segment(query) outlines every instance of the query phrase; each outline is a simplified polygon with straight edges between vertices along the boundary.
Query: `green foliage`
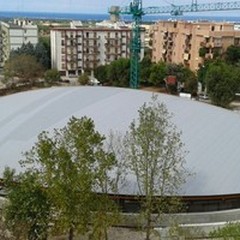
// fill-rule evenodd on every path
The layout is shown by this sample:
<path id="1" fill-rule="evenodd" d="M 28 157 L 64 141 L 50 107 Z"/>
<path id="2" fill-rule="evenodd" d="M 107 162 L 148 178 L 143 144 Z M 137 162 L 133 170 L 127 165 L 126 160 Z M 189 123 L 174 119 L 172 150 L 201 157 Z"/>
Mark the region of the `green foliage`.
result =
<path id="1" fill-rule="evenodd" d="M 130 61 L 129 59 L 121 58 L 117 60 L 112 62 L 111 62 L 107 69 L 107 77 L 109 80 L 110 84 L 114 86 L 125 87 L 129 86 L 130 76 Z"/>
<path id="2" fill-rule="evenodd" d="M 238 46 L 236 46 L 232 45 L 228 47 L 224 55 L 224 57 L 227 63 L 235 65 L 233 64 L 235 64 L 239 63 L 240 59 L 240 47 Z"/>
<path id="3" fill-rule="evenodd" d="M 32 43 L 28 42 L 26 45 L 24 42 L 22 46 L 20 46 L 22 47 L 12 51 L 10 55 L 10 58 L 15 57 L 19 55 L 28 55 L 35 56 L 35 49 Z"/>
<path id="4" fill-rule="evenodd" d="M 160 62 L 156 64 L 151 63 L 151 59 L 149 55 L 146 55 L 140 64 L 140 83 L 146 85 L 165 86 L 165 82 L 164 80 L 168 75 L 172 75 L 176 76 L 177 80 L 181 82 L 186 82 L 186 87 L 187 91 L 192 92 L 196 92 L 197 82 L 195 74 L 190 69 L 185 67 L 181 64 L 176 64 L 170 63 Z M 130 64 L 129 60 L 125 59 L 121 59 L 114 61 L 108 65 L 103 66 L 99 66 L 95 71 L 95 75 L 98 80 L 105 85 L 109 85 L 125 87 L 129 87 L 130 69 Z M 177 90 L 175 85 L 175 92 Z"/>
<path id="5" fill-rule="evenodd" d="M 174 94 L 172 95 L 177 94 L 178 91 L 177 86 L 176 84 L 166 84 L 166 86 L 168 93 L 172 94 Z"/>
<path id="6" fill-rule="evenodd" d="M 56 69 L 51 69 L 47 70 L 44 74 L 44 77 L 45 81 L 49 84 L 53 84 L 60 81 L 61 80 L 61 76 L 58 70 Z"/>
<path id="7" fill-rule="evenodd" d="M 221 57 L 221 50 L 217 48 L 213 48 L 212 50 L 213 54 L 213 59 L 216 59 Z"/>
<path id="8" fill-rule="evenodd" d="M 48 26 L 41 24 L 37 24 L 38 26 L 38 30 L 39 34 L 41 37 L 45 36 L 50 35 L 50 26 Z"/>
<path id="9" fill-rule="evenodd" d="M 145 56 L 141 62 L 140 63 L 140 82 L 144 84 L 148 84 L 151 71 L 151 65 L 152 65 L 150 56 Z"/>
<path id="10" fill-rule="evenodd" d="M 154 96 L 153 101 L 140 107 L 137 121 L 133 121 L 127 134 L 125 140 L 126 157 L 127 165 L 132 174 L 136 177 L 138 186 L 138 191 L 140 195 L 145 195 L 145 198 L 140 200 L 142 202 L 141 213 L 146 222 L 146 231 L 147 229 L 146 239 L 149 239 L 150 232 L 152 225 L 152 221 L 151 214 L 154 212 L 160 215 L 164 212 L 176 211 L 179 207 L 180 200 L 176 198 L 166 198 L 166 196 L 175 196 L 180 187 L 185 181 L 187 174 L 184 168 L 184 162 L 185 152 L 180 137 L 181 134 L 176 130 L 176 128 L 170 120 L 171 116 L 164 104 L 158 102 Z M 157 200 L 154 196 L 160 196 Z"/>
<path id="11" fill-rule="evenodd" d="M 44 69 L 49 69 L 50 67 L 50 40 L 46 38 L 40 38 L 40 40 L 35 47 L 32 43 L 28 42 L 27 44 L 23 44 L 21 47 L 16 50 L 13 50 L 10 55 L 10 59 L 20 55 L 29 55 L 35 57 L 38 63 L 41 64 Z"/>
<path id="12" fill-rule="evenodd" d="M 100 66 L 96 68 L 95 73 L 96 78 L 103 84 L 106 85 L 123 87 L 127 87 L 129 86 L 130 74 L 130 59 L 121 58 L 117 60 L 112 62 L 108 65 Z"/>
<path id="13" fill-rule="evenodd" d="M 79 119 L 72 117 L 65 128 L 60 129 L 56 129 L 51 137 L 46 131 L 40 134 L 37 142 L 30 152 L 26 152 L 26 159 L 21 162 L 23 166 L 38 175 L 38 179 L 40 179 L 43 186 L 47 186 L 46 190 L 49 198 L 53 204 L 54 214 L 52 221 L 54 228 L 57 233 L 65 232 L 69 229 L 69 239 L 73 239 L 73 233 L 76 232 L 84 234 L 89 230 L 89 223 L 93 221 L 94 229 L 94 235 L 98 235 L 99 227 L 106 229 L 114 223 L 115 219 L 114 214 L 106 214 L 113 209 L 117 209 L 114 204 L 107 196 L 108 191 L 114 192 L 114 178 L 110 177 L 109 173 L 115 166 L 115 156 L 110 152 L 106 152 L 103 147 L 105 137 L 95 130 L 94 122 L 90 119 L 86 117 Z M 98 196 L 97 191 L 101 191 L 105 198 L 104 203 Z"/>
<path id="14" fill-rule="evenodd" d="M 160 62 L 156 64 L 152 64 L 151 71 L 149 79 L 149 82 L 153 84 L 155 86 L 160 86 L 165 84 L 164 79 L 167 75 L 167 66 L 165 62 Z"/>
<path id="15" fill-rule="evenodd" d="M 11 234 L 10 230 L 9 229 L 6 224 L 6 220 L 4 219 L 2 215 L 0 215 L 0 239 L 3 240 L 19 240 L 21 239 L 17 238 Z"/>
<path id="16" fill-rule="evenodd" d="M 203 58 L 204 58 L 207 53 L 208 53 L 208 49 L 204 47 L 200 48 L 199 49 L 199 56 Z"/>
<path id="17" fill-rule="evenodd" d="M 217 105 L 220 106 L 224 107 L 228 107 L 229 103 L 234 99 L 234 97 L 239 85 L 239 82 L 238 84 L 240 74 L 239 70 L 233 66 L 229 65 L 228 65 L 224 62 L 219 60 L 210 64 L 207 70 L 206 77 L 205 79 L 208 92 L 212 102 Z"/>
<path id="18" fill-rule="evenodd" d="M 82 74 L 78 77 L 78 81 L 80 85 L 88 85 L 89 83 L 89 77 L 87 73 L 86 72 Z"/>
<path id="19" fill-rule="evenodd" d="M 209 236 L 213 238 L 221 238 L 223 240 L 230 240 L 228 239 L 235 240 L 239 240 L 240 238 L 240 224 L 238 223 L 228 223 L 227 225 L 223 227 L 218 229 L 211 232 L 210 232 Z"/>
<path id="20" fill-rule="evenodd" d="M 50 36 L 42 36 L 40 37 L 39 38 L 39 44 L 42 44 L 44 46 L 45 50 L 44 49 L 44 54 L 47 54 L 44 56 L 44 60 L 45 58 L 46 60 L 44 63 L 45 70 L 46 69 L 50 69 L 51 67 L 51 56 L 50 41 Z"/>
<path id="21" fill-rule="evenodd" d="M 183 68 L 182 73 L 184 79 L 186 79 L 182 82 L 184 82 L 184 91 L 189 93 L 193 94 L 197 93 L 198 84 L 196 75 L 188 68 Z"/>
<path id="22" fill-rule="evenodd" d="M 100 65 L 102 66 L 97 67 L 94 72 L 95 75 L 98 80 L 104 85 L 106 85 L 104 84 L 108 85 L 108 73 L 107 75 L 109 65 L 104 65 L 106 66 Z"/>
<path id="23" fill-rule="evenodd" d="M 30 172 L 26 172 L 17 176 L 9 169 L 5 169 L 4 176 L 6 187 L 7 192 L 8 190 L 8 198 L 9 202 L 5 210 L 5 218 L 8 226 L 11 231 L 16 238 L 16 239 L 20 239 L 39 240 L 47 239 L 48 231 L 48 226 L 50 222 L 51 217 L 51 204 L 48 199 L 46 192 L 39 181 L 36 174 L 31 174 Z"/>
<path id="24" fill-rule="evenodd" d="M 167 73 L 165 74 L 169 75 L 176 76 L 177 80 L 177 81 L 181 82 L 181 83 L 185 81 L 184 70 L 185 72 L 187 68 L 185 68 L 182 64 L 168 63 L 167 66 Z M 190 72 L 190 69 L 189 70 Z"/>
<path id="25" fill-rule="evenodd" d="M 35 80 L 43 76 L 43 70 L 41 64 L 39 64 L 34 56 L 22 54 L 11 58 L 5 63 L 4 68 L 4 75 L 6 79 L 6 80 L 10 80 L 14 77 L 18 78 L 20 82 L 27 82 L 33 84 Z"/>
<path id="26" fill-rule="evenodd" d="M 176 239 L 183 237 L 181 238 L 191 240 L 200 239 L 205 239 L 206 232 L 205 234 L 201 227 L 193 226 L 195 227 L 183 227 L 175 224 L 170 228 L 168 233 L 171 240 L 172 239 Z M 211 240 L 213 240 L 212 238 Z"/>
<path id="27" fill-rule="evenodd" d="M 42 42 L 40 42 L 36 45 L 35 50 L 35 51 L 34 55 L 39 63 L 45 68 L 43 69 L 49 69 L 51 64 L 50 63 L 50 55 L 49 51 Z"/>

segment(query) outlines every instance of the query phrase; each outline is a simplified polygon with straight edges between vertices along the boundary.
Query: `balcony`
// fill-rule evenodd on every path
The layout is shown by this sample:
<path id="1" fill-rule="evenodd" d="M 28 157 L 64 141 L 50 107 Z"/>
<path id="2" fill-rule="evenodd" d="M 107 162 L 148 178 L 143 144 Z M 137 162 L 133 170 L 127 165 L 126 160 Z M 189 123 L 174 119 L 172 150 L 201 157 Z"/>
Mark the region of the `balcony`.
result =
<path id="1" fill-rule="evenodd" d="M 119 37 L 114 37 L 108 36 L 110 37 L 106 36 L 105 37 L 106 40 L 111 40 L 116 41 L 117 40 L 121 40 L 121 38 Z"/>
<path id="2" fill-rule="evenodd" d="M 66 52 L 66 56 L 70 57 L 74 57 L 79 53 L 75 52 Z"/>
<path id="3" fill-rule="evenodd" d="M 73 36 L 69 35 L 71 36 L 67 35 L 65 36 L 67 40 L 72 39 L 70 40 L 74 39 L 72 40 L 76 39 L 76 36 Z"/>
<path id="4" fill-rule="evenodd" d="M 66 61 L 69 62 L 76 62 L 77 60 L 77 58 L 69 58 L 67 57 Z"/>
<path id="5" fill-rule="evenodd" d="M 208 42 L 207 42 L 205 46 L 207 47 L 205 48 L 212 48 L 212 43 Z"/>
<path id="6" fill-rule="evenodd" d="M 186 61 L 188 61 L 190 58 L 190 54 L 188 53 L 184 53 L 183 59 Z"/>
<path id="7" fill-rule="evenodd" d="M 77 46 L 77 42 L 75 41 L 73 42 L 66 42 L 66 47 L 76 47 Z"/>
<path id="8" fill-rule="evenodd" d="M 109 52 L 105 52 L 106 57 L 107 56 L 112 56 L 110 55 L 117 56 L 121 56 L 121 53 Z"/>
<path id="9" fill-rule="evenodd" d="M 100 62 L 100 59 L 96 58 L 94 59 L 89 59 L 88 62 L 92 63 L 96 63 Z"/>
<path id="10" fill-rule="evenodd" d="M 90 52 L 84 51 L 82 52 L 86 55 L 96 55 L 100 54 L 100 51 L 94 51 Z"/>
<path id="11" fill-rule="evenodd" d="M 96 36 L 91 35 L 87 36 L 84 36 L 83 40 L 86 41 L 87 41 L 90 40 L 88 41 L 93 40 L 99 40 L 100 38 L 100 36 Z"/>

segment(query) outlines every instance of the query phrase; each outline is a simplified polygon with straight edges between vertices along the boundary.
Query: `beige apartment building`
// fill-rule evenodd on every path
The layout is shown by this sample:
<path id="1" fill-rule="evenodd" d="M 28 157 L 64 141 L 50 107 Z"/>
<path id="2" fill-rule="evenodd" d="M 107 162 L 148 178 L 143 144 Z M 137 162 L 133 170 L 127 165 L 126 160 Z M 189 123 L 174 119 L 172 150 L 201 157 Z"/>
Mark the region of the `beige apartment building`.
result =
<path id="1" fill-rule="evenodd" d="M 5 61 L 9 58 L 10 52 L 17 49 L 21 47 L 23 43 L 27 44 L 29 42 L 33 44 L 35 46 L 38 42 L 38 29 L 37 25 L 35 25 L 29 20 L 22 20 L 16 19 L 11 23 L 0 22 L 1 34 L 1 45 L 0 64 L 1 68 L 3 66 Z"/>
<path id="2" fill-rule="evenodd" d="M 72 76 L 77 76 L 87 69 L 94 69 L 98 66 L 108 64 L 111 62 L 120 58 L 130 58 L 130 52 L 131 30 L 128 26 L 120 25 L 116 26 L 112 25 L 100 25 L 92 27 L 84 27 L 80 25 L 72 24 L 67 28 L 56 28 L 52 29 L 50 34 L 51 40 L 51 58 L 52 68 L 58 69 L 62 75 L 67 77 Z M 144 34 L 142 37 L 144 42 Z"/>
<path id="3" fill-rule="evenodd" d="M 240 45 L 240 31 L 234 29 L 234 24 L 223 22 L 194 22 L 172 21 L 162 21 L 155 24 L 153 34 L 152 58 L 153 62 L 163 61 L 177 64 L 181 63 L 189 67 L 192 71 L 198 70 L 203 63 L 205 59 L 213 58 L 214 54 L 221 54 L 225 52 L 228 46 L 233 45 Z"/>

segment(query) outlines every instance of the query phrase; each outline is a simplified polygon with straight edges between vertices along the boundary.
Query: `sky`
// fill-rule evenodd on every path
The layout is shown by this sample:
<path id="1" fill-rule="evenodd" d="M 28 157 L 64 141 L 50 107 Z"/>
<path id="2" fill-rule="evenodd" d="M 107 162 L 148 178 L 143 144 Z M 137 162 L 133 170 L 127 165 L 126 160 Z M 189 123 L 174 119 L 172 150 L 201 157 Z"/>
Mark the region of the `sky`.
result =
<path id="1" fill-rule="evenodd" d="M 122 7 L 124 6 L 128 6 L 131 0 L 1 0 L 0 7 L 0 11 L 35 12 L 50 12 L 85 13 L 107 13 L 109 7 L 113 5 L 117 5 Z M 175 3 L 176 5 L 183 4 L 191 4 L 192 0 L 143 0 L 143 7 L 154 6 L 159 6 L 168 5 L 171 3 Z M 225 0 L 198 0 L 198 4 L 199 3 L 220 2 Z M 235 1 L 231 0 L 229 1 Z"/>

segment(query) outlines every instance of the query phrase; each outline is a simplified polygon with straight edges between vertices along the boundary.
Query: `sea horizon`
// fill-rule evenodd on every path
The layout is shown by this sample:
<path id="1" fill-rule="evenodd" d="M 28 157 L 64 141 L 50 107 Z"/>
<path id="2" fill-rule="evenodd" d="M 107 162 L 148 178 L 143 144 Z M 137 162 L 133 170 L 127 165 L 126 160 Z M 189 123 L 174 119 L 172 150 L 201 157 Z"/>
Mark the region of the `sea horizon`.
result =
<path id="1" fill-rule="evenodd" d="M 109 19 L 109 13 L 76 13 L 54 12 L 31 12 L 25 11 L 27 12 L 21 11 L 0 11 L 0 19 L 26 18 L 30 19 L 43 20 L 69 20 L 92 21 L 101 21 Z M 154 22 L 162 20 L 167 20 L 171 19 L 191 21 L 220 21 L 229 22 L 240 23 L 240 16 L 232 15 L 234 16 L 228 15 L 230 14 L 224 15 L 206 15 L 200 14 L 194 13 L 196 14 L 187 14 L 180 16 L 171 16 L 170 14 L 160 15 L 155 14 L 153 15 L 144 15 L 142 19 L 144 23 L 145 22 Z M 121 19 L 127 22 L 132 20 L 130 15 L 122 15 Z"/>

